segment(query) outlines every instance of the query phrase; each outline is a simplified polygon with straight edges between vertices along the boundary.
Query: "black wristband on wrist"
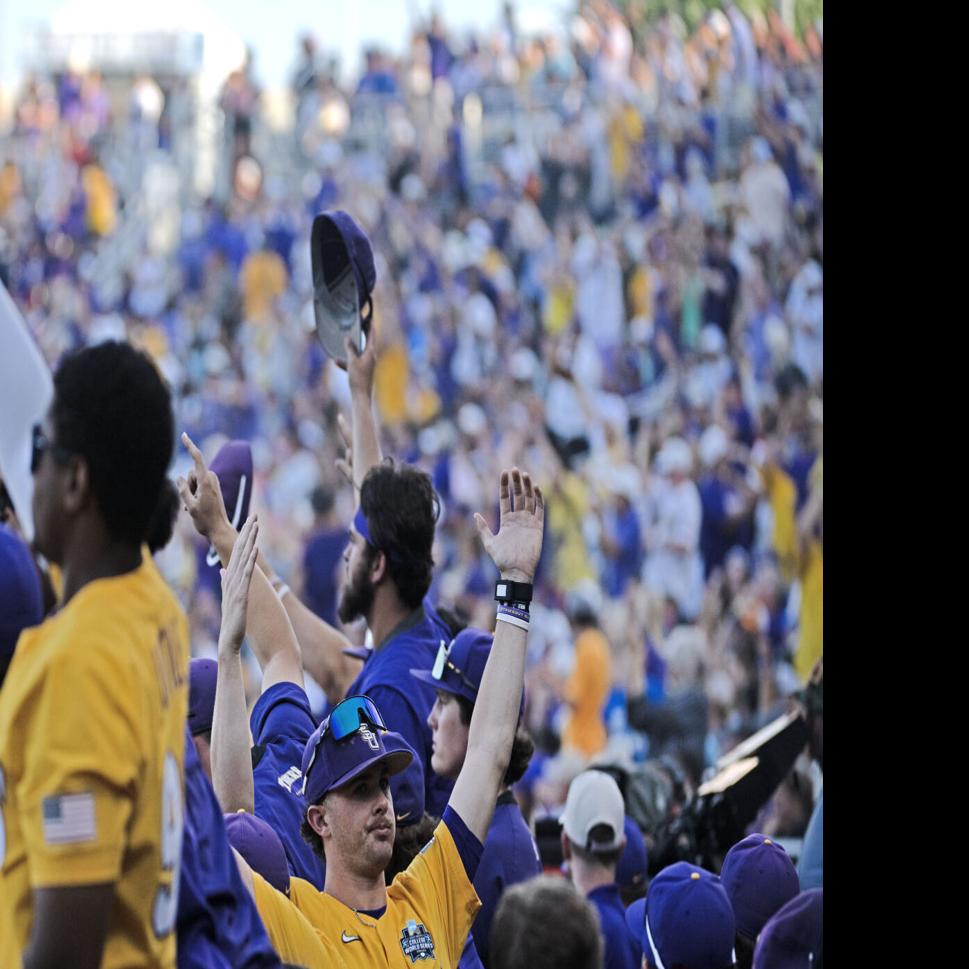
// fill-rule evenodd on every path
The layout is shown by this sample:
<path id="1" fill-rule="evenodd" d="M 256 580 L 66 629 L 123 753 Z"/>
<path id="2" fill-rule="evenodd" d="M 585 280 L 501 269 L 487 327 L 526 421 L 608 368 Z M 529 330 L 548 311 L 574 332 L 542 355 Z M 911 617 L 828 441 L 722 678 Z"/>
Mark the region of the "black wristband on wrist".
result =
<path id="1" fill-rule="evenodd" d="M 531 583 L 524 583 L 503 579 L 499 579 L 495 587 L 494 599 L 501 603 L 520 603 L 526 606 L 532 601 L 533 587 Z"/>

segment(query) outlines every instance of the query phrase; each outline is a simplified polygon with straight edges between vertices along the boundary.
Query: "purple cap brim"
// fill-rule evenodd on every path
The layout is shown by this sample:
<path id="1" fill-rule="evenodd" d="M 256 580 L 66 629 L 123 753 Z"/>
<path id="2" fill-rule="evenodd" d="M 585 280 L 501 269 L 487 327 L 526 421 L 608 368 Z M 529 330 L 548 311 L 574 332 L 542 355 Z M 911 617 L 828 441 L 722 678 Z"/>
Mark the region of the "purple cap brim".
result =
<path id="1" fill-rule="evenodd" d="M 417 679 L 430 685 L 437 690 L 458 696 L 465 696 L 474 703 L 475 697 L 466 695 L 471 691 L 462 692 L 460 688 L 444 679 L 436 679 L 430 670 L 416 669 L 411 668 L 409 673 Z"/>
<path id="2" fill-rule="evenodd" d="M 389 776 L 393 776 L 405 770 L 410 764 L 413 759 L 413 754 L 408 751 L 390 751 L 378 754 L 372 758 L 362 762 L 337 779 L 323 792 L 319 796 L 346 785 L 370 768 L 377 764 L 387 762 Z"/>
<path id="3" fill-rule="evenodd" d="M 367 647 L 346 647 L 340 651 L 345 655 L 360 660 L 365 661 L 369 658 L 373 651 L 373 650 Z"/>
<path id="4" fill-rule="evenodd" d="M 472 703 L 476 702 L 477 694 L 472 694 L 471 690 L 462 683 L 459 687 L 452 680 L 436 679 L 429 670 L 415 669 L 411 668 L 409 672 L 415 678 L 430 685 L 436 690 L 440 690 L 451 695 L 464 697 Z M 524 712 L 526 696 L 525 690 L 523 688 L 519 711 L 519 720 Z"/>

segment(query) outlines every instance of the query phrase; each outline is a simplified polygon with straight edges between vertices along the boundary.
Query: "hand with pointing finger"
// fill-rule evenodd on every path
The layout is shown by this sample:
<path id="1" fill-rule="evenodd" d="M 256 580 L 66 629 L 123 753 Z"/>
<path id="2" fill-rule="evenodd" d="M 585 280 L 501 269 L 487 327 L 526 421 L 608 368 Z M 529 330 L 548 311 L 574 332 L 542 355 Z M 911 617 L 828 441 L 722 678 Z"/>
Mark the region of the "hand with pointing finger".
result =
<path id="1" fill-rule="evenodd" d="M 189 471 L 187 478 L 179 477 L 176 482 L 179 494 L 186 509 L 189 513 L 199 534 L 214 542 L 215 535 L 218 531 L 231 526 L 225 508 L 218 476 L 208 469 L 198 448 L 187 434 L 183 432 L 181 440 L 193 459 L 193 469 Z"/>

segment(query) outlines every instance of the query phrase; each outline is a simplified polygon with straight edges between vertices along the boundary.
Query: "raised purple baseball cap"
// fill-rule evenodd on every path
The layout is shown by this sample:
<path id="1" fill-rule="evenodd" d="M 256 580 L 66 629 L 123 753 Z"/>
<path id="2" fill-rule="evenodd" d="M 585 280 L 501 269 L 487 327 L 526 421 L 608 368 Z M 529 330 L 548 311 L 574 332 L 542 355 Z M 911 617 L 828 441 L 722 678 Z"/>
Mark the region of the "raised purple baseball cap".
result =
<path id="1" fill-rule="evenodd" d="M 189 698 L 188 723 L 191 735 L 196 736 L 212 729 L 217 676 L 217 661 L 210 659 L 194 658 L 190 660 L 189 673 Z"/>
<path id="2" fill-rule="evenodd" d="M 778 844 L 762 834 L 754 833 L 749 835 L 731 847 L 724 859 L 720 875 L 720 879 L 733 907 L 737 924 L 737 931 L 752 941 L 756 939 L 763 927 L 774 914 L 801 890 L 796 869 L 787 852 Z"/>
<path id="3" fill-rule="evenodd" d="M 734 964 L 735 920 L 733 910 L 718 877 L 706 870 L 685 862 L 678 862 L 660 871 L 650 883 L 646 898 L 634 902 L 626 911 L 627 928 L 641 941 L 642 950 L 649 964 L 657 969 L 666 969 L 678 963 L 693 969 L 726 969 Z"/>
<path id="4" fill-rule="evenodd" d="M 233 527 L 238 531 L 248 516 L 253 487 L 253 461 L 251 447 L 247 441 L 233 439 L 222 446 L 209 467 L 218 477 L 226 512 Z M 214 547 L 210 547 L 206 559 L 208 566 L 218 566 L 220 559 Z"/>
<path id="5" fill-rule="evenodd" d="M 372 292 L 376 282 L 376 272 L 372 246 L 367 235 L 352 217 L 344 210 L 328 210 L 316 216 L 313 223 L 314 250 L 319 246 L 323 247 L 320 256 L 325 261 L 328 254 L 328 247 L 342 247 L 348 258 L 356 285 L 361 309 L 365 303 L 370 301 Z M 330 268 L 324 265 L 323 269 Z"/>
<path id="6" fill-rule="evenodd" d="M 798 894 L 773 915 L 759 935 L 753 957 L 753 969 L 807 969 L 820 963 L 823 949 L 823 889 L 813 889 Z"/>
<path id="7" fill-rule="evenodd" d="M 617 865 L 615 881 L 623 890 L 636 890 L 645 888 L 648 864 L 647 850 L 642 832 L 634 819 L 626 814 L 624 823 L 625 845 Z"/>
<path id="8" fill-rule="evenodd" d="M 313 222 L 311 234 L 311 255 L 314 291 L 314 308 L 318 335 L 326 351 L 337 360 L 345 360 L 344 339 L 348 336 L 356 342 L 372 315 L 372 293 L 376 280 L 376 274 L 372 246 L 365 233 L 349 214 L 341 210 L 332 210 L 317 215 Z"/>
<path id="9" fill-rule="evenodd" d="M 224 815 L 228 840 L 254 871 L 258 872 L 266 881 L 283 894 L 289 895 L 290 872 L 283 845 L 279 837 L 272 827 L 259 817 L 243 811 Z"/>
<path id="10" fill-rule="evenodd" d="M 388 730 L 381 735 L 387 751 L 409 753 L 413 758 L 412 762 L 417 769 L 406 773 L 395 783 L 394 798 L 394 810 L 397 827 L 407 827 L 417 823 L 422 819 L 425 808 L 425 785 L 423 764 L 411 747 L 401 735 Z"/>
<path id="11" fill-rule="evenodd" d="M 40 578 L 28 547 L 20 537 L 4 525 L 0 525 L 0 670 L 5 669 L 6 663 L 12 656 L 20 633 L 26 628 L 37 625 L 43 620 L 43 599 Z"/>
<path id="12" fill-rule="evenodd" d="M 406 769 L 414 758 L 413 752 L 400 735 L 391 738 L 389 747 L 387 739 L 391 732 L 372 728 L 364 723 L 352 734 L 340 741 L 334 740 L 327 717 L 306 742 L 301 765 L 304 781 L 302 795 L 307 805 L 318 802 L 326 793 L 349 782 L 375 764 L 386 762 L 391 777 Z"/>

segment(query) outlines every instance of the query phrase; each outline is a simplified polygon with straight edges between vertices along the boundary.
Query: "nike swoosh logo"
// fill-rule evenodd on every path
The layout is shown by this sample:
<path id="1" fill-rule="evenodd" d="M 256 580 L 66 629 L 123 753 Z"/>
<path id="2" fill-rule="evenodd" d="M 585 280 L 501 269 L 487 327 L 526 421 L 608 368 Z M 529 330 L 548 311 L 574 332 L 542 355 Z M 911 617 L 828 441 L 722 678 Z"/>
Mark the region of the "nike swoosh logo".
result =
<path id="1" fill-rule="evenodd" d="M 405 820 L 410 817 L 413 812 L 409 811 L 402 814 L 396 815 L 396 821 L 399 823 Z"/>
<path id="2" fill-rule="evenodd" d="M 341 936 L 341 941 L 344 943 L 349 943 L 355 941 L 359 941 L 362 939 L 358 936 L 348 936 L 344 930 Z"/>

